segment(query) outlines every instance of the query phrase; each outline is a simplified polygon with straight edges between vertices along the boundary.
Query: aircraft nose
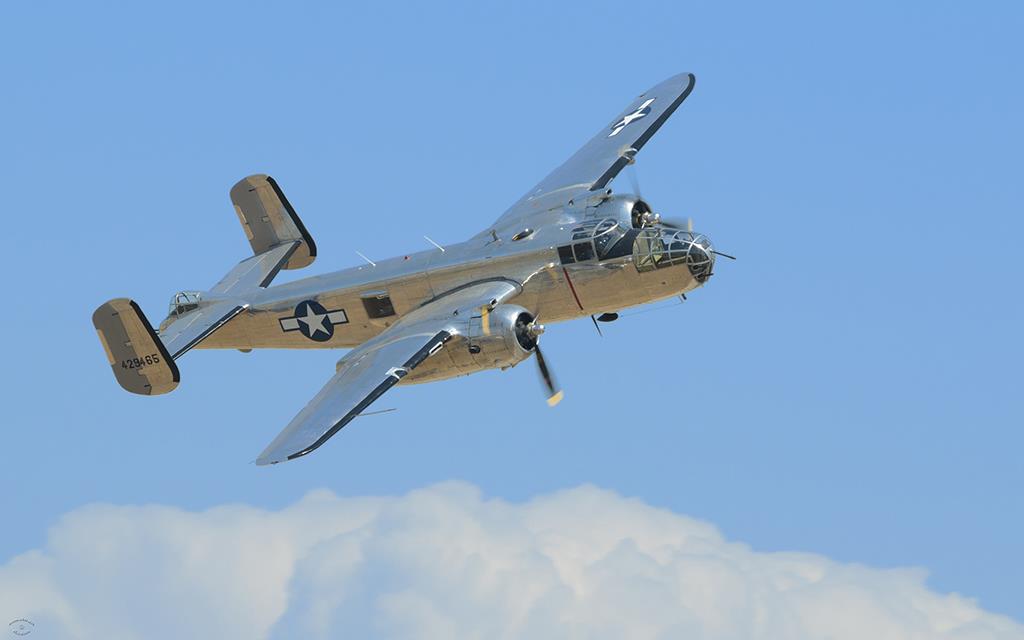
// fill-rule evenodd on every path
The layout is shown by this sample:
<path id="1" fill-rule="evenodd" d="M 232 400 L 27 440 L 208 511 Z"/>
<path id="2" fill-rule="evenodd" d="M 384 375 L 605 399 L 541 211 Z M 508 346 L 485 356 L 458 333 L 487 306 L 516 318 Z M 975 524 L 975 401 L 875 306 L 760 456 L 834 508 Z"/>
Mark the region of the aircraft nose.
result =
<path id="1" fill-rule="evenodd" d="M 706 281 L 712 274 L 715 258 L 714 250 L 709 238 L 703 235 L 697 235 L 693 240 L 690 246 L 687 265 L 691 273 L 695 279 L 702 283 Z"/>
<path id="2" fill-rule="evenodd" d="M 713 246 L 709 238 L 705 235 L 688 231 L 672 231 L 670 239 L 665 243 L 669 246 L 670 257 L 673 263 L 684 262 L 692 276 L 700 283 L 704 283 L 712 274 L 715 258 Z"/>

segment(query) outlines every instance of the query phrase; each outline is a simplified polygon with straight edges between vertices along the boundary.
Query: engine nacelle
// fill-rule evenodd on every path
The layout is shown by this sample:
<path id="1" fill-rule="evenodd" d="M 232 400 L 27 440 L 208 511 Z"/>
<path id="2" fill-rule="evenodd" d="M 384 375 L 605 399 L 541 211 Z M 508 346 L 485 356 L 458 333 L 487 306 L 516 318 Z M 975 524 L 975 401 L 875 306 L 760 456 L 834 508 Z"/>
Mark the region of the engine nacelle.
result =
<path id="1" fill-rule="evenodd" d="M 465 323 L 462 334 L 448 342 L 442 350 L 424 362 L 402 379 L 402 384 L 414 384 L 465 375 L 488 369 L 512 367 L 529 357 L 536 346 L 536 338 L 528 328 L 534 316 L 520 306 L 509 304 L 502 304 L 487 312 L 478 309 Z"/>

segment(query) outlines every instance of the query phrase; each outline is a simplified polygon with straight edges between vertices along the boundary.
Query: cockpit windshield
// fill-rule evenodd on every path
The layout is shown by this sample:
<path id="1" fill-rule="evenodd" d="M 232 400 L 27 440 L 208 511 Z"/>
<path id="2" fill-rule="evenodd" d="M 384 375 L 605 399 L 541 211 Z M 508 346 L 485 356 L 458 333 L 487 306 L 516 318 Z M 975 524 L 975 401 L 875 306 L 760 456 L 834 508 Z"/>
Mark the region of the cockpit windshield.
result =
<path id="1" fill-rule="evenodd" d="M 604 259 L 617 242 L 624 236 L 625 230 L 614 220 L 606 219 L 599 224 L 595 231 L 594 241 L 597 252 L 600 259 Z"/>
<path id="2" fill-rule="evenodd" d="M 593 243 L 593 247 L 581 248 L 587 258 L 576 257 L 576 261 L 592 258 L 595 254 L 599 260 L 605 259 L 612 248 L 624 235 L 625 231 L 615 219 L 610 218 L 597 221 L 590 221 L 575 227 L 572 231 L 572 239 L 574 246 Z"/>

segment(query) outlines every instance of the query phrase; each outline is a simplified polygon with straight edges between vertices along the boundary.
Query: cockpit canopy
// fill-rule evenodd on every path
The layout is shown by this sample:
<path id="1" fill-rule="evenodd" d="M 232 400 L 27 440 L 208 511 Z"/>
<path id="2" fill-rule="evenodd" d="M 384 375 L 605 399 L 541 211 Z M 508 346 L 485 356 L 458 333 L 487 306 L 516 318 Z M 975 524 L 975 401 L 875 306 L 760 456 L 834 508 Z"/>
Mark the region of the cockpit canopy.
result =
<path id="1" fill-rule="evenodd" d="M 613 249 L 626 234 L 627 230 L 622 227 L 617 220 L 610 218 L 585 222 L 572 229 L 572 244 L 559 247 L 559 253 L 562 264 L 567 264 L 586 261 L 595 258 L 603 260 L 613 256 Z M 628 254 L 628 249 L 618 255 Z"/>
<path id="2" fill-rule="evenodd" d="M 178 316 L 198 308 L 201 301 L 201 292 L 195 291 L 182 291 L 174 294 L 169 304 L 168 316 Z"/>

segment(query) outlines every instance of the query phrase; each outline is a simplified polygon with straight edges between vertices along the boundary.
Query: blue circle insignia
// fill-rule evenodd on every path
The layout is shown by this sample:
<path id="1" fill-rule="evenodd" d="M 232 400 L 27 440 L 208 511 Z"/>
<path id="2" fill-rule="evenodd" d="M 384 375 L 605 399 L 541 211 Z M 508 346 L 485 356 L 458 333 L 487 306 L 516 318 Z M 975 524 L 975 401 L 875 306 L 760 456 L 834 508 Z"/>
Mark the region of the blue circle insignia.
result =
<path id="1" fill-rule="evenodd" d="M 330 340 L 334 332 L 334 327 L 329 318 L 329 313 L 321 304 L 314 300 L 307 300 L 298 304 L 295 310 L 295 319 L 298 323 L 298 328 L 302 335 L 315 341 L 324 342 Z"/>

